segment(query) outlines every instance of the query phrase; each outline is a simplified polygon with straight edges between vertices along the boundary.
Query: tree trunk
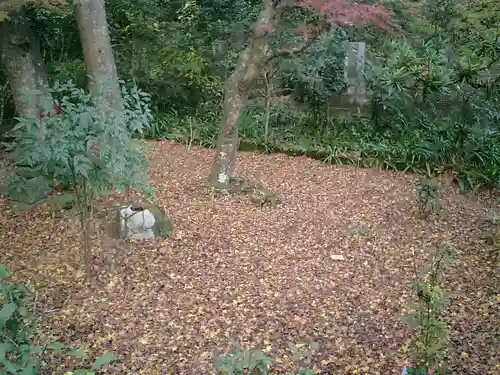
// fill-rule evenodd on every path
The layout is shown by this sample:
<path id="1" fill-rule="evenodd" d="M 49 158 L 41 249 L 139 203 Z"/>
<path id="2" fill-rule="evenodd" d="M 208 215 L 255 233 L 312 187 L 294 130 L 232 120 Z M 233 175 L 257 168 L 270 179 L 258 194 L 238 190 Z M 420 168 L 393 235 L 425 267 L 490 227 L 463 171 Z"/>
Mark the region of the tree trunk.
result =
<path id="1" fill-rule="evenodd" d="M 80 36 L 87 73 L 90 77 L 89 85 L 89 89 L 94 97 L 101 100 L 102 107 L 105 113 L 109 114 L 113 112 L 118 115 L 123 112 L 123 106 L 114 57 L 112 49 L 105 9 L 104 0 L 74 0 L 74 7 Z"/>
<path id="2" fill-rule="evenodd" d="M 269 143 L 269 127 L 271 115 L 272 104 L 273 84 L 272 80 L 273 78 L 273 71 L 271 67 L 268 71 L 264 72 L 265 94 L 265 107 L 264 130 L 264 143 L 267 151 Z"/>
<path id="3" fill-rule="evenodd" d="M 40 97 L 43 91 L 48 88 L 48 81 L 40 51 L 39 45 L 33 33 L 22 9 L 9 13 L 9 18 L 0 23 L 0 54 L 1 60 L 8 77 L 16 108 L 19 117 L 27 118 L 34 117 L 40 117 L 41 112 L 40 103 Z"/>
<path id="4" fill-rule="evenodd" d="M 239 142 L 238 137 L 238 123 L 242 112 L 246 105 L 250 90 L 260 75 L 263 67 L 270 58 L 270 52 L 268 42 L 268 36 L 279 21 L 279 12 L 271 0 L 264 0 L 258 19 L 253 29 L 246 48 L 240 54 L 235 69 L 227 80 L 224 93 L 223 113 L 216 146 L 216 153 L 209 178 L 210 184 L 217 188 L 228 189 L 233 175 L 236 159 L 236 155 Z"/>

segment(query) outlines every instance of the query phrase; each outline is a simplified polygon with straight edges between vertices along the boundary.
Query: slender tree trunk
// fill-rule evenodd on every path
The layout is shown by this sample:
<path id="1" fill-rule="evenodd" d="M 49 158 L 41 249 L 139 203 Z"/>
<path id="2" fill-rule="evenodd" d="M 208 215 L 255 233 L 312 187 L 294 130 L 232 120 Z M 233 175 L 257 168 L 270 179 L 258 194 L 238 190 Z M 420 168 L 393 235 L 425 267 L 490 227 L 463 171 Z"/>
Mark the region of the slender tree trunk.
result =
<path id="1" fill-rule="evenodd" d="M 3 66 L 7 74 L 17 111 L 19 117 L 27 118 L 34 117 L 40 117 L 41 112 L 40 103 L 40 97 L 44 90 L 48 88 L 48 81 L 40 51 L 39 45 L 30 27 L 29 22 L 25 17 L 24 10 L 20 9 L 9 13 L 9 18 L 0 23 L 0 55 Z"/>
<path id="2" fill-rule="evenodd" d="M 264 130 L 264 140 L 266 151 L 268 146 L 269 131 L 269 127 L 271 115 L 272 97 L 273 89 L 273 85 L 272 80 L 273 72 L 271 68 L 270 70 L 264 73 L 265 87 L 265 107 Z"/>
<path id="3" fill-rule="evenodd" d="M 268 35 L 274 28 L 279 20 L 279 14 L 272 0 L 264 0 L 258 19 L 253 29 L 246 48 L 240 53 L 236 67 L 226 82 L 224 94 L 223 114 L 217 140 L 216 153 L 209 178 L 210 184 L 217 188 L 228 189 L 233 175 L 239 141 L 238 136 L 238 123 L 242 112 L 246 105 L 250 90 L 260 75 L 263 67 L 269 59 L 270 53 L 268 42 Z"/>
<path id="4" fill-rule="evenodd" d="M 89 88 L 93 96 L 102 100 L 103 110 L 108 114 L 113 111 L 117 116 L 121 114 L 123 110 L 123 106 L 116 68 L 115 60 L 112 49 L 105 9 L 104 0 L 74 0 L 74 7 L 80 36 L 87 73 L 90 77 Z"/>

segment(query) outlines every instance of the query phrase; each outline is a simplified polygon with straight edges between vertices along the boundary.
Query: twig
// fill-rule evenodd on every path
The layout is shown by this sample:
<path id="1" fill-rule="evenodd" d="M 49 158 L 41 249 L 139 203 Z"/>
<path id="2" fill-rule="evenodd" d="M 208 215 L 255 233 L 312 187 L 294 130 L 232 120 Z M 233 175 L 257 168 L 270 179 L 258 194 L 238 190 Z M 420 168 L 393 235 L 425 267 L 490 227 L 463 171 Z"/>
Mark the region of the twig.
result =
<path id="1" fill-rule="evenodd" d="M 36 316 L 36 312 L 38 300 L 38 291 L 36 291 L 35 294 L 33 305 L 33 310 L 34 316 Z"/>
<path id="2" fill-rule="evenodd" d="M 3 336 L 9 340 L 7 341 L 9 341 L 17 347 L 19 347 L 19 344 L 17 343 L 11 338 L 7 335 L 5 335 Z"/>
<path id="3" fill-rule="evenodd" d="M 192 121 L 190 121 L 190 133 L 189 140 L 187 148 L 187 152 L 190 152 L 191 147 L 194 140 L 194 133 Z"/>

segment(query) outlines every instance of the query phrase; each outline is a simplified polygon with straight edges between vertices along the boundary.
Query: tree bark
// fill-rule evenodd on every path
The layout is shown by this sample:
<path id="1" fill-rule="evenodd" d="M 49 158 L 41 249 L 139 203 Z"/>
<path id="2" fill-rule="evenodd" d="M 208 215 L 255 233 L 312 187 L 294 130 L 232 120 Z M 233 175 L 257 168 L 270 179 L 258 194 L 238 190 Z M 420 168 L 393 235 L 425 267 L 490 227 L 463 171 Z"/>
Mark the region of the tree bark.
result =
<path id="1" fill-rule="evenodd" d="M 106 114 L 114 113 L 116 115 L 120 115 L 123 111 L 123 106 L 117 73 L 115 60 L 112 49 L 105 9 L 104 0 L 74 0 L 74 6 L 83 52 L 86 69 L 87 73 L 90 77 L 89 86 L 90 91 L 95 98 L 99 98 L 102 108 Z"/>
<path id="2" fill-rule="evenodd" d="M 250 90 L 260 75 L 263 67 L 271 57 L 268 41 L 269 34 L 275 27 L 279 21 L 280 11 L 273 0 L 264 0 L 258 19 L 253 28 L 247 46 L 240 54 L 235 69 L 227 80 L 224 93 L 223 113 L 218 135 L 216 147 L 216 153 L 209 178 L 209 183 L 216 188 L 228 189 L 233 175 L 239 141 L 238 136 L 238 124 L 242 111 L 246 105 Z"/>
<path id="3" fill-rule="evenodd" d="M 48 81 L 40 51 L 39 45 L 33 33 L 22 9 L 19 9 L 9 13 L 9 18 L 0 24 L 0 54 L 1 60 L 8 77 L 18 116 L 23 118 L 40 117 L 41 112 L 40 103 L 40 97 L 45 89 L 49 88 Z"/>

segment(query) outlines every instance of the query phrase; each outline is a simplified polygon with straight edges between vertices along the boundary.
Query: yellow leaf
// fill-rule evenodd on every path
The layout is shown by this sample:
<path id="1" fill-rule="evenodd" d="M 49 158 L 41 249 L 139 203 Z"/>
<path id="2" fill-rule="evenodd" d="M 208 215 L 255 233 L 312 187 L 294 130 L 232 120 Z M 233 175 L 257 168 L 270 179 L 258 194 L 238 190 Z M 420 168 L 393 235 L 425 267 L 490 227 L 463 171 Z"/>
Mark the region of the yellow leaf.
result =
<path id="1" fill-rule="evenodd" d="M 210 354 L 209 352 L 205 352 L 201 353 L 200 357 L 201 359 L 205 359 L 209 358 Z"/>

